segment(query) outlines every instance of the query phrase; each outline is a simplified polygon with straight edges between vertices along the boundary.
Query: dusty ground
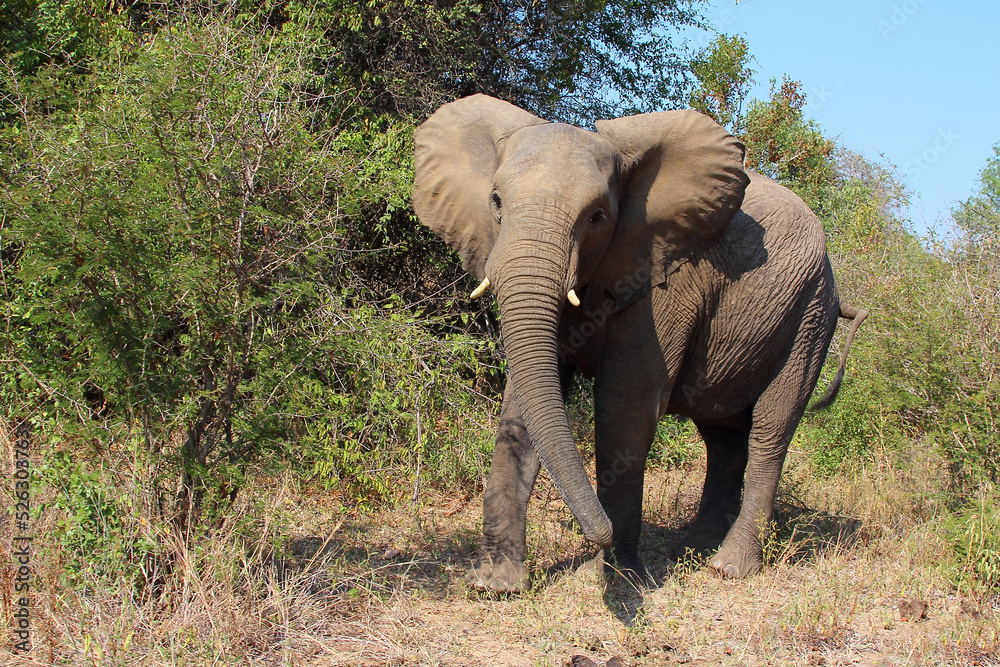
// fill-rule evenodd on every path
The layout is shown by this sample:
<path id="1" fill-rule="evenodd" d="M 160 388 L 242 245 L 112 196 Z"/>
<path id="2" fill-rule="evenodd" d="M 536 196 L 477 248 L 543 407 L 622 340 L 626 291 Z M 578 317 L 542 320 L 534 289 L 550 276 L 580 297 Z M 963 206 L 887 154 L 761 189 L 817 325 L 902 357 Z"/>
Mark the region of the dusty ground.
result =
<path id="1" fill-rule="evenodd" d="M 776 531 L 766 545 L 767 564 L 762 574 L 740 581 L 722 580 L 698 563 L 675 563 L 664 556 L 690 520 L 700 493 L 705 461 L 699 459 L 680 469 L 651 471 L 647 478 L 643 554 L 659 585 L 641 592 L 620 581 L 606 583 L 576 569 L 593 556 L 551 485 L 542 478 L 532 501 L 528 536 L 535 587 L 520 598 L 484 597 L 469 591 L 462 582 L 478 542 L 481 497 L 449 497 L 421 491 L 416 501 L 390 513 L 347 512 L 332 493 L 299 489 L 292 478 L 258 481 L 259 487 L 243 494 L 224 523 L 208 539 L 174 544 L 176 558 L 169 572 L 151 573 L 152 587 L 114 586 L 98 563 L 69 590 L 60 552 L 40 550 L 33 565 L 37 579 L 33 606 L 34 650 L 26 657 L 0 653 L 0 663 L 98 665 L 558 665 L 617 660 L 624 665 L 1000 665 L 1000 595 L 991 591 L 961 594 L 951 586 L 954 559 L 938 525 L 940 486 L 927 461 L 913 461 L 907 473 L 882 463 L 835 479 L 820 480 L 794 448 L 783 478 Z M 926 618 L 901 621 L 900 604 L 914 601 L 927 603 Z M 37 532 L 43 537 L 57 518 L 40 516 Z M 140 516 L 135 530 L 151 530 Z"/>
<path id="2" fill-rule="evenodd" d="M 489 598 L 469 592 L 461 581 L 475 551 L 481 498 L 422 497 L 420 507 L 338 524 L 324 543 L 307 531 L 292 542 L 299 559 L 314 558 L 331 564 L 330 633 L 322 638 L 302 636 L 300 648 L 315 647 L 308 664 L 491 665 L 562 665 L 578 654 L 600 663 L 614 657 L 627 665 L 687 664 L 694 665 L 999 665 L 1000 597 L 970 599 L 958 595 L 935 570 L 934 550 L 945 548 L 934 536 L 934 525 L 908 520 L 916 508 L 894 517 L 892 504 L 920 496 L 919 489 L 900 490 L 898 498 L 880 498 L 872 481 L 844 491 L 838 503 L 816 497 L 797 479 L 794 455 L 783 488 L 778 530 L 768 545 L 769 565 L 762 574 L 742 581 L 722 580 L 700 564 L 677 564 L 663 557 L 692 514 L 699 494 L 703 461 L 682 470 L 652 472 L 647 481 L 644 554 L 659 586 L 641 592 L 622 582 L 604 583 L 575 569 L 594 554 L 574 531 L 567 511 L 548 484 L 536 489 L 529 528 L 535 586 L 531 593 L 517 598 Z M 913 600 L 927 603 L 925 619 L 901 621 L 900 604 Z M 845 510 L 845 503 L 882 501 L 881 510 L 861 507 Z"/>

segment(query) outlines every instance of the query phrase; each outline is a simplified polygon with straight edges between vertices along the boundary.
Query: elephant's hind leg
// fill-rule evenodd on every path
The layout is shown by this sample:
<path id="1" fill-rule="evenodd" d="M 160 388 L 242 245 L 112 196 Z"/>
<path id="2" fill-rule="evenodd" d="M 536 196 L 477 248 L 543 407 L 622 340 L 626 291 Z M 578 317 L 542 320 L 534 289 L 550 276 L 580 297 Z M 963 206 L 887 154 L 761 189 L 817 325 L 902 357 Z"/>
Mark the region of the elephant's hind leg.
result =
<path id="1" fill-rule="evenodd" d="M 699 510 L 687 536 L 674 547 L 673 554 L 676 559 L 690 555 L 705 557 L 716 551 L 721 545 L 740 511 L 745 471 L 748 458 L 748 441 L 749 435 L 747 431 L 725 426 L 709 425 L 695 422 L 706 445 L 707 455 L 707 470 Z"/>
<path id="2" fill-rule="evenodd" d="M 741 509 L 722 546 L 709 562 L 722 576 L 741 577 L 757 573 L 763 566 L 762 539 L 770 527 L 777 488 L 787 450 L 819 375 L 835 322 L 829 311 L 814 305 L 813 317 L 807 317 L 797 336 L 788 360 L 757 401 L 753 409 L 753 421 L 750 435 Z"/>
<path id="3" fill-rule="evenodd" d="M 525 556 L 525 539 L 527 506 L 540 466 L 539 458 L 531 443 L 509 382 L 505 391 L 491 470 L 484 497 L 483 536 L 480 554 L 468 575 L 468 582 L 478 590 L 505 593 L 521 593 L 529 586 L 529 574 L 523 563 Z"/>
<path id="4" fill-rule="evenodd" d="M 739 513 L 720 549 L 709 561 L 711 566 L 725 577 L 743 577 L 758 573 L 763 565 L 762 539 L 767 532 L 772 518 L 774 500 L 786 452 L 805 405 L 805 400 L 794 402 L 797 409 L 801 402 L 801 409 L 786 410 L 787 395 L 804 392 L 800 388 L 784 383 L 774 383 L 762 396 L 755 411 L 755 422 L 750 435 L 742 505 Z"/>

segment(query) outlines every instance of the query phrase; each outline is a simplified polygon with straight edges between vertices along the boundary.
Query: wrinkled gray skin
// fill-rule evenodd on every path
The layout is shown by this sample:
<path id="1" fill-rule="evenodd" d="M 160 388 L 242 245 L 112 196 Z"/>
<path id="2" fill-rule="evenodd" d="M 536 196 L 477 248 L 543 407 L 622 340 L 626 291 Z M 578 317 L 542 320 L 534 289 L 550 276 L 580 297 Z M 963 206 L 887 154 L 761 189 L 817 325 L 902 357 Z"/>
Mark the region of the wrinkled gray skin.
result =
<path id="1" fill-rule="evenodd" d="M 762 568 L 761 534 L 771 518 L 775 492 L 788 446 L 815 385 L 840 313 L 852 317 L 857 311 L 840 305 L 819 221 L 796 195 L 766 178 L 743 171 L 743 146 L 707 117 L 691 112 L 667 112 L 599 122 L 597 133 L 566 125 L 546 123 L 508 103 L 478 95 L 445 105 L 417 130 L 414 206 L 419 218 L 459 251 L 470 274 L 489 278 L 499 306 L 509 370 L 493 461 L 484 501 L 484 536 L 469 579 L 477 589 L 522 592 L 529 583 L 524 561 L 526 507 L 541 463 L 546 467 L 587 537 L 609 550 L 614 567 L 641 581 L 648 577 L 638 553 L 645 462 L 659 417 L 667 413 L 692 418 L 707 445 L 707 472 L 699 511 L 687 536 L 675 551 L 711 555 L 710 565 L 725 576 L 743 577 Z M 594 378 L 597 491 L 591 486 L 568 425 L 562 391 L 575 371 Z M 566 297 L 571 288 L 583 303 L 574 307 Z"/>

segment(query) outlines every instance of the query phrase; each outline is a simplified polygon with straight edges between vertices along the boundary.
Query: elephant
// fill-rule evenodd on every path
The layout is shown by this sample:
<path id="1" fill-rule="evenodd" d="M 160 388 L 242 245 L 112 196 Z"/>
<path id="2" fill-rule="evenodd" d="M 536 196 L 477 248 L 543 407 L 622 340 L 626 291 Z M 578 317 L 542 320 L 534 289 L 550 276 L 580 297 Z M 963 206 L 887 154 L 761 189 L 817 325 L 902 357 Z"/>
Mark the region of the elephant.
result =
<path id="1" fill-rule="evenodd" d="M 699 553 L 723 577 L 744 577 L 763 568 L 762 534 L 772 517 L 775 495 L 788 446 L 815 387 L 839 318 L 854 319 L 839 371 L 824 402 L 832 401 L 840 385 L 851 339 L 867 312 L 840 303 L 821 224 L 806 204 L 787 188 L 744 168 L 745 146 L 709 117 L 692 110 L 665 111 L 597 121 L 595 131 L 544 120 L 507 102 L 479 94 L 444 104 L 415 130 L 413 205 L 417 218 L 460 254 L 464 269 L 481 282 L 473 299 L 492 289 L 499 311 L 507 371 L 495 448 L 483 502 L 483 533 L 479 556 L 469 572 L 469 582 L 480 590 L 516 593 L 530 585 L 525 560 L 526 507 L 542 464 L 588 539 L 597 544 L 618 570 L 643 583 L 650 577 L 639 555 L 645 463 L 659 418 L 667 413 L 692 419 L 707 447 L 707 471 L 698 512 L 676 553 Z M 564 391 L 574 372 L 593 379 L 596 474 L 596 494 L 568 423 Z"/>

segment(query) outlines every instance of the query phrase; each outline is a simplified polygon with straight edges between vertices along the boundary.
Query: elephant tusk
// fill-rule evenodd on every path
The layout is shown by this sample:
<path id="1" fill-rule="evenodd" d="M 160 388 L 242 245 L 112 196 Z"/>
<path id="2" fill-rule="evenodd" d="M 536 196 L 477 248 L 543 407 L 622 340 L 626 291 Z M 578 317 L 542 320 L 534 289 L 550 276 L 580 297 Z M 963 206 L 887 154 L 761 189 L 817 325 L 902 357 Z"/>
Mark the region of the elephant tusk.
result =
<path id="1" fill-rule="evenodd" d="M 575 307 L 579 307 L 581 303 L 580 300 L 576 294 L 574 289 L 572 289 L 568 292 L 567 297 L 568 301 Z"/>
<path id="2" fill-rule="evenodd" d="M 488 277 L 485 277 L 481 283 L 470 295 L 470 299 L 475 300 L 481 297 L 487 290 L 490 286 L 490 281 Z"/>

